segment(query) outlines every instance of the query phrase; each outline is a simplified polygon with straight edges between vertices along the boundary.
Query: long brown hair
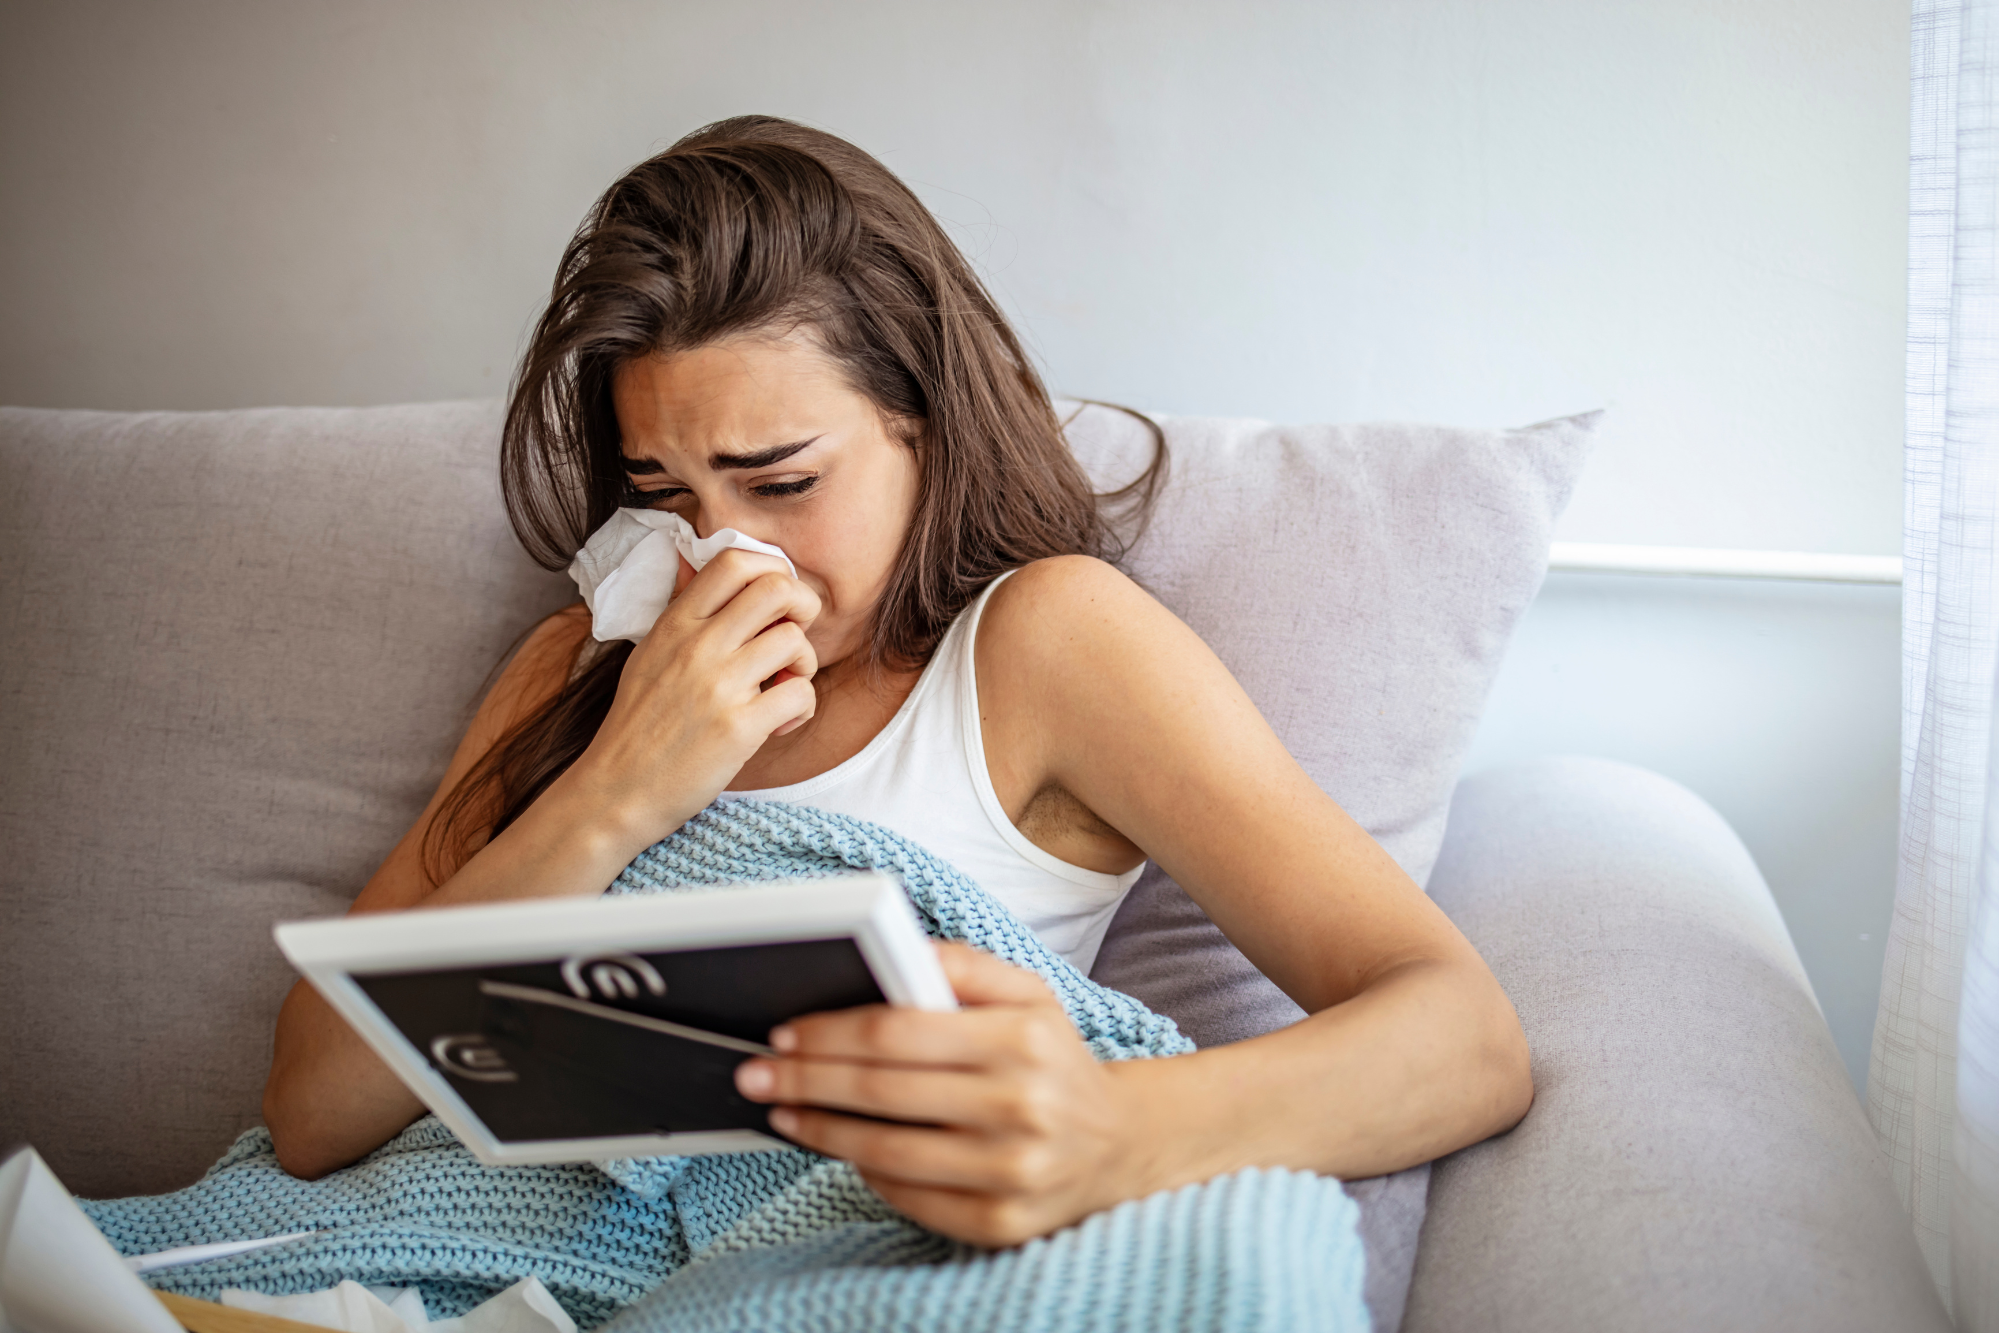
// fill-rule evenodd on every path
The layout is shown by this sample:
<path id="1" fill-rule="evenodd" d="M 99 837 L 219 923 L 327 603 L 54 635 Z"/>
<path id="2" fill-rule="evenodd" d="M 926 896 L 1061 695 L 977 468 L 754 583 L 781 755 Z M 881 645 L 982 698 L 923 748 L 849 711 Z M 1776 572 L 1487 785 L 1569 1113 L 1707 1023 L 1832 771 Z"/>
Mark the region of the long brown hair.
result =
<path id="1" fill-rule="evenodd" d="M 873 157 L 838 137 L 775 117 L 743 116 L 706 126 L 629 171 L 597 200 L 563 254 L 550 298 L 514 380 L 501 443 L 502 484 L 510 518 L 522 544 L 546 568 L 564 569 L 588 536 L 630 498 L 610 386 L 617 367 L 636 356 L 692 349 L 731 335 L 804 326 L 919 459 L 915 513 L 868 633 L 871 666 L 913 669 L 926 662 L 955 616 L 998 574 L 1045 557 L 1081 553 L 1117 561 L 1143 522 L 1165 473 L 1165 444 L 1156 427 L 1153 463 L 1127 487 L 1097 496 L 1065 443 L 1047 392 L 1001 312 L 954 244 L 913 193 Z M 595 647 L 586 639 L 561 691 L 512 727 L 454 788 L 425 836 L 425 873 L 440 883 L 485 839 L 512 822 L 587 747 L 607 713 L 631 644 Z"/>

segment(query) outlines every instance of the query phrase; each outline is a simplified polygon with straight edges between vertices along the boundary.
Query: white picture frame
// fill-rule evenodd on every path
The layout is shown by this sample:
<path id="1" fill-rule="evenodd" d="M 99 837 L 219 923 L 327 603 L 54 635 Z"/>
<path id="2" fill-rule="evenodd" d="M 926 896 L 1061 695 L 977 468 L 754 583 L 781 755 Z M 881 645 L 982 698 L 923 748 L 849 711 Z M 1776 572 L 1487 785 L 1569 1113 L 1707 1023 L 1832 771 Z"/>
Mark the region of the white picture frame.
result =
<path id="1" fill-rule="evenodd" d="M 882 873 L 864 873 L 833 878 L 745 885 L 693 892 L 485 904 L 279 923 L 272 934 L 284 956 L 424 1104 L 483 1162 L 495 1165 L 544 1164 L 636 1157 L 758 1151 L 792 1146 L 752 1129 L 564 1139 L 502 1140 L 485 1124 L 426 1053 L 421 1052 L 355 981 L 356 976 L 564 960 L 568 967 L 601 955 L 851 938 L 889 1003 L 945 1012 L 958 1007 L 949 983 L 899 883 Z M 674 1033 L 753 1053 L 757 1044 L 683 1030 Z M 673 1031 L 674 1025 L 640 1019 L 642 1025 Z"/>

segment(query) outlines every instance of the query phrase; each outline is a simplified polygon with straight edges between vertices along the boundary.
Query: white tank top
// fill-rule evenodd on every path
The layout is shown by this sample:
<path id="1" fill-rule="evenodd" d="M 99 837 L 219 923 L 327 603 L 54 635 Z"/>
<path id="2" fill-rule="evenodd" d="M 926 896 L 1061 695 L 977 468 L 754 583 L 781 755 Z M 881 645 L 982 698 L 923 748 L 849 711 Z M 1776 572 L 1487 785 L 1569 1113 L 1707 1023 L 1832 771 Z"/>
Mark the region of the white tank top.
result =
<path id="1" fill-rule="evenodd" d="M 957 617 L 896 715 L 859 753 L 819 776 L 785 787 L 721 793 L 721 799 L 757 799 L 818 808 L 874 822 L 891 829 L 952 864 L 1019 917 L 1051 949 L 1088 974 L 1113 915 L 1143 866 L 1120 875 L 1092 871 L 1063 861 L 1029 841 L 1010 820 L 997 799 L 985 760 L 975 669 L 977 627 L 988 598 L 1008 575 L 1001 575 Z"/>

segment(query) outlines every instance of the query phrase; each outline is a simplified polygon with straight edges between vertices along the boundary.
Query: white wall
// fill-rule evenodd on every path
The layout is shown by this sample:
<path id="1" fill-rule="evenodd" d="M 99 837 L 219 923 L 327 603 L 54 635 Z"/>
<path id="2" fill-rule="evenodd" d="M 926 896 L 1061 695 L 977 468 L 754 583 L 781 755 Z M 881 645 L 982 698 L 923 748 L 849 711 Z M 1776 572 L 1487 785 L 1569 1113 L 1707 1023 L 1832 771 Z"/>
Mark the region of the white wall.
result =
<path id="1" fill-rule="evenodd" d="M 1908 6 L 1887 0 L 1513 0 L 1287 0 L 1266 4 L 766 0 L 729 4 L 440 0 L 64 2 L 0 9 L 0 402 L 119 408 L 378 402 L 499 393 L 567 235 L 592 197 L 624 167 L 705 120 L 753 109 L 795 116 L 853 137 L 910 179 L 978 259 L 1042 356 L 1055 388 L 1172 410 L 1319 419 L 1401 417 L 1509 424 L 1610 404 L 1605 443 L 1560 530 L 1571 539 L 1894 553 L 1898 548 Z M 1782 898 L 1822 995 L 1872 996 L 1880 949 L 1815 945 L 1825 919 L 1869 919 L 1885 898 L 1893 823 L 1894 615 L 1881 596 L 1618 587 L 1560 580 L 1533 613 L 1479 749 L 1481 763 L 1559 747 L 1660 759 L 1745 829 Z M 1839 809 L 1801 794 L 1793 754 L 1840 778 Z M 1867 1046 L 1860 998 L 1829 1008 L 1851 1063 Z M 1846 859 L 1805 854 L 1831 831 L 1866 845 Z"/>

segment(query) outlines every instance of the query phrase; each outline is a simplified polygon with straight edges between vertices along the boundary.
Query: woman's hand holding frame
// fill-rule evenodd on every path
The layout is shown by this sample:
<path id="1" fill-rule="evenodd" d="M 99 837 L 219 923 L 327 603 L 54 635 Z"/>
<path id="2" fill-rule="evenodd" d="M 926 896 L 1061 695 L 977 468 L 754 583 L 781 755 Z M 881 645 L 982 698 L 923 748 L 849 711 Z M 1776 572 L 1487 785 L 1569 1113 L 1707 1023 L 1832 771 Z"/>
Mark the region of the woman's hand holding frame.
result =
<path id="1" fill-rule="evenodd" d="M 803 1017 L 772 1032 L 779 1056 L 748 1061 L 738 1069 L 738 1087 L 750 1099 L 775 1104 L 771 1125 L 804 1146 L 854 1163 L 865 1181 L 892 1206 L 926 1227 L 984 1246 L 1010 1246 L 1051 1231 L 1147 1190 L 1145 1117 L 1115 1067 L 1098 1063 L 1078 1037 L 1061 1005 L 1039 977 L 962 944 L 941 944 L 939 957 L 963 1008 L 953 1014 L 875 1006 Z"/>

